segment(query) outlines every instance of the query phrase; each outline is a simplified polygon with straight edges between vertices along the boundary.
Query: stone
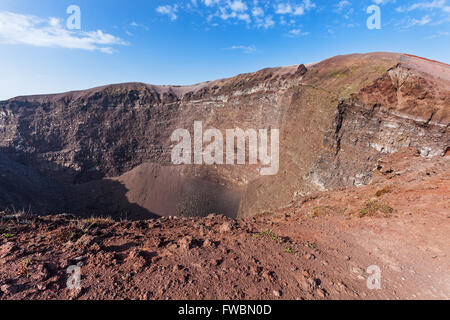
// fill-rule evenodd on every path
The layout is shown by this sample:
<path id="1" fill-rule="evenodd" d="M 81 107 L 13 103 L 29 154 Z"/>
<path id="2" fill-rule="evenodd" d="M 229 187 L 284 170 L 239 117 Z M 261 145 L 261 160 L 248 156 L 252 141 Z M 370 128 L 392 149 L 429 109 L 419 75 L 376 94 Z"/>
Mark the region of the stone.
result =
<path id="1" fill-rule="evenodd" d="M 317 288 L 315 292 L 317 296 L 321 298 L 325 298 L 327 294 L 326 295 L 326 291 L 320 288 Z"/>
<path id="2" fill-rule="evenodd" d="M 226 222 L 224 223 L 220 226 L 219 231 L 221 233 L 228 233 L 232 231 L 233 229 L 233 224 L 232 226 L 231 222 Z"/>
<path id="3" fill-rule="evenodd" d="M 37 285 L 37 289 L 40 291 L 45 291 L 47 287 L 45 283 L 41 283 Z"/>
<path id="4" fill-rule="evenodd" d="M 22 288 L 23 287 L 19 285 L 9 284 L 5 284 L 0 287 L 0 291 L 1 291 L 5 294 L 9 295 L 10 294 L 14 294 L 20 292 Z"/>
<path id="5" fill-rule="evenodd" d="M 314 254 L 307 253 L 305 256 L 306 259 L 311 260 L 315 260 L 316 258 Z"/>
<path id="6" fill-rule="evenodd" d="M 186 236 L 182 238 L 178 243 L 181 249 L 186 250 L 190 250 L 191 248 L 192 241 L 192 237 L 188 236 Z"/>
<path id="7" fill-rule="evenodd" d="M 86 234 L 85 234 L 79 238 L 76 242 L 76 245 L 80 246 L 84 248 L 91 246 L 94 243 L 95 239 L 93 236 Z"/>
<path id="8" fill-rule="evenodd" d="M 282 291 L 280 290 L 274 290 L 273 293 L 274 296 L 277 297 L 281 297 L 282 295 Z"/>
<path id="9" fill-rule="evenodd" d="M 303 64 L 301 64 L 298 68 L 295 74 L 297 76 L 302 76 L 306 74 L 308 70 L 307 69 L 305 65 Z"/>
<path id="10" fill-rule="evenodd" d="M 7 243 L 1 246 L 0 249 L 0 258 L 4 258 L 12 253 L 18 249 L 16 245 L 12 242 L 7 242 Z"/>

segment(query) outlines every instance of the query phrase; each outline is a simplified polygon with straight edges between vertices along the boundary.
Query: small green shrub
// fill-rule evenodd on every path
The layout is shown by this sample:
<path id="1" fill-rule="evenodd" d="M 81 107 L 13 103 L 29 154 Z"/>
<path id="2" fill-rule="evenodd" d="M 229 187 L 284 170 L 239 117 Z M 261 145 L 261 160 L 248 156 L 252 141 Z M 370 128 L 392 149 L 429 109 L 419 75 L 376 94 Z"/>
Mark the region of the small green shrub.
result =
<path id="1" fill-rule="evenodd" d="M 382 213 L 384 217 L 390 217 L 394 210 L 388 204 L 383 202 L 376 199 L 372 199 L 366 201 L 363 208 L 359 210 L 359 216 L 361 217 L 370 216 L 374 216 L 378 213 Z"/>
<path id="2" fill-rule="evenodd" d="M 259 233 L 253 235 L 254 240 L 255 239 L 264 238 L 268 238 L 274 241 L 278 241 L 281 239 L 271 230 L 266 230 L 266 231 Z"/>
<path id="3" fill-rule="evenodd" d="M 284 251 L 285 253 L 294 254 L 295 254 L 295 252 L 292 248 L 288 247 L 289 248 L 285 248 Z"/>

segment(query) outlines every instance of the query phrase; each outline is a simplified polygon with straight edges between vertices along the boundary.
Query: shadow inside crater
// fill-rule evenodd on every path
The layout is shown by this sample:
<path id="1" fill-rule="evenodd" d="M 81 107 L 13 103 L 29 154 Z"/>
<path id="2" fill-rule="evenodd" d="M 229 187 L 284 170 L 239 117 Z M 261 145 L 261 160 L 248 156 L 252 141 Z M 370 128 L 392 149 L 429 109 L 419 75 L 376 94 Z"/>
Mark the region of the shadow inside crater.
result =
<path id="1" fill-rule="evenodd" d="M 52 162 L 45 163 L 42 159 L 38 163 L 31 161 L 32 157 L 18 151 L 5 150 L 0 148 L 0 210 L 7 210 L 15 212 L 23 210 L 38 215 L 72 214 L 85 218 L 95 216 L 110 217 L 116 220 L 137 220 L 150 219 L 167 216 L 202 217 L 213 213 L 226 215 L 231 218 L 236 218 L 239 208 L 242 193 L 241 189 L 231 189 L 217 183 L 185 173 L 182 168 L 174 166 L 163 166 L 148 163 L 144 164 L 117 178 L 100 179 L 81 184 L 75 184 L 67 183 L 70 177 L 76 175 L 73 169 L 60 166 Z"/>

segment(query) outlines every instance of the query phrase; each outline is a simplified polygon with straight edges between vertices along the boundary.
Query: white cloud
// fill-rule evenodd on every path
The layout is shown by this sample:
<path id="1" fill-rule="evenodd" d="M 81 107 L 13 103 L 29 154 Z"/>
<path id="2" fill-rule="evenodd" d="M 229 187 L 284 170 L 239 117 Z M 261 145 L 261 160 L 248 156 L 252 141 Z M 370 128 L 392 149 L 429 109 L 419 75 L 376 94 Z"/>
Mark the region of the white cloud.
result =
<path id="1" fill-rule="evenodd" d="M 340 1 L 337 5 L 336 3 L 336 12 L 341 13 L 346 7 L 351 5 L 351 3 L 350 2 L 346 0 L 344 0 Z"/>
<path id="2" fill-rule="evenodd" d="M 427 15 L 419 19 L 411 19 L 409 23 L 404 27 L 406 28 L 410 28 L 416 26 L 421 26 L 429 24 L 432 21 L 429 15 Z"/>
<path id="3" fill-rule="evenodd" d="M 68 30 L 64 28 L 62 19 L 56 18 L 40 18 L 35 16 L 12 13 L 10 12 L 0 11 L 0 42 L 8 44 L 22 44 L 40 47 L 55 47 L 93 51 L 99 51 L 110 54 L 114 52 L 112 46 L 119 45 L 128 45 L 125 41 L 115 36 L 105 33 L 101 30 L 93 31 Z"/>
<path id="4" fill-rule="evenodd" d="M 238 13 L 234 11 L 232 11 L 230 12 L 225 9 L 221 8 L 219 17 L 223 20 L 233 19 L 237 19 L 239 20 L 247 22 L 245 23 L 250 23 L 251 21 L 249 14 L 245 13 Z"/>
<path id="5" fill-rule="evenodd" d="M 280 14 L 291 14 L 293 11 L 292 6 L 288 3 L 289 4 L 281 3 L 277 5 L 275 13 Z"/>
<path id="6" fill-rule="evenodd" d="M 252 10 L 252 15 L 255 17 L 263 17 L 264 15 L 264 10 L 260 7 L 254 7 Z"/>
<path id="7" fill-rule="evenodd" d="M 230 9 L 234 12 L 242 12 L 247 11 L 248 8 L 246 4 L 240 0 L 233 0 L 235 1 L 230 1 L 229 4 Z"/>
<path id="8" fill-rule="evenodd" d="M 279 4 L 275 6 L 275 13 L 281 15 L 293 15 L 298 16 L 303 15 L 306 11 L 311 10 L 311 9 L 316 7 L 316 5 L 310 0 L 302 0 L 304 1 L 300 4 L 283 3 L 279 3 Z"/>
<path id="9" fill-rule="evenodd" d="M 304 32 L 300 29 L 293 29 L 289 31 L 287 35 L 290 37 L 294 37 L 305 36 L 309 34 L 309 32 Z"/>
<path id="10" fill-rule="evenodd" d="M 203 2 L 206 6 L 210 7 L 216 5 L 221 1 L 219 0 L 203 0 Z"/>
<path id="11" fill-rule="evenodd" d="M 255 26 L 259 29 L 261 28 L 266 29 L 267 29 L 271 28 L 275 26 L 275 23 L 272 15 L 269 15 L 265 16 L 265 14 L 264 10 L 260 7 L 257 6 L 252 9 L 252 15 L 254 19 Z M 254 5 L 258 5 L 257 1 L 254 1 Z"/>
<path id="12" fill-rule="evenodd" d="M 434 39 L 442 37 L 446 37 L 450 36 L 450 32 L 446 32 L 447 31 L 443 32 L 437 32 L 437 33 L 423 39 L 426 40 Z"/>
<path id="13" fill-rule="evenodd" d="M 273 15 L 277 14 L 281 16 L 289 16 L 291 20 L 298 16 L 302 16 L 308 11 L 316 7 L 316 4 L 311 0 L 291 0 L 279 1 L 275 5 L 267 0 L 263 1 L 255 0 L 190 0 L 184 5 L 162 5 L 157 8 L 157 11 L 170 17 L 172 21 L 178 19 L 178 14 L 182 9 L 189 10 L 195 7 L 194 12 L 199 13 L 202 9 L 201 15 L 206 17 L 206 21 L 213 26 L 217 26 L 219 22 L 216 20 L 229 21 L 233 23 L 240 22 L 245 22 L 250 27 L 261 29 L 269 29 L 276 25 Z"/>
<path id="14" fill-rule="evenodd" d="M 269 16 L 264 17 L 264 19 L 258 19 L 256 20 L 256 24 L 257 28 L 260 28 L 267 29 L 271 28 L 275 26 L 275 23 L 273 19 L 272 15 L 267 15 Z"/>
<path id="15" fill-rule="evenodd" d="M 444 11 L 445 12 L 450 12 L 450 6 L 446 4 L 446 0 L 432 0 L 434 1 L 424 2 L 418 2 L 411 4 L 413 5 L 402 7 L 398 7 L 396 10 L 399 12 L 407 12 L 415 10 L 429 10 L 440 9 Z"/>
<path id="16" fill-rule="evenodd" d="M 177 14 L 176 14 L 178 10 L 178 6 L 176 5 L 170 6 L 172 5 L 164 5 L 156 8 L 156 11 L 161 14 L 166 15 L 170 18 L 171 21 L 175 21 L 178 17 Z"/>
<path id="17" fill-rule="evenodd" d="M 130 24 L 131 27 L 136 28 L 136 29 L 141 28 L 147 31 L 150 29 L 145 25 L 143 24 L 139 24 L 135 21 L 132 21 Z"/>
<path id="18" fill-rule="evenodd" d="M 247 54 L 253 53 L 256 52 L 256 48 L 257 47 L 253 46 L 236 45 L 226 49 L 231 50 L 239 50 Z"/>

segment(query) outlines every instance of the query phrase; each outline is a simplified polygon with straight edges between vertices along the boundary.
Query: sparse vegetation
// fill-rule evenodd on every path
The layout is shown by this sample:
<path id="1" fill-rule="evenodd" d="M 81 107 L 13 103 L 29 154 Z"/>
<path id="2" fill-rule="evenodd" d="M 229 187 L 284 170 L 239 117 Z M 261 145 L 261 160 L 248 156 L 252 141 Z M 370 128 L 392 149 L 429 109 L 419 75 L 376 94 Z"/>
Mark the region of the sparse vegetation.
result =
<path id="1" fill-rule="evenodd" d="M 89 233 L 90 230 L 96 226 L 105 226 L 113 222 L 112 218 L 92 217 L 87 219 L 74 219 L 70 221 L 69 226 L 59 232 L 57 236 L 58 239 L 63 242 L 67 242 L 71 241 L 74 242 L 78 239 L 85 234 Z"/>
<path id="2" fill-rule="evenodd" d="M 288 247 L 289 248 L 285 248 L 284 251 L 285 253 L 294 254 L 295 254 L 295 252 L 292 248 Z"/>
<path id="3" fill-rule="evenodd" d="M 343 77 L 347 77 L 350 72 L 350 71 L 347 67 L 346 69 L 336 70 L 329 72 L 327 76 L 330 78 Z"/>
<path id="4" fill-rule="evenodd" d="M 313 242 L 309 242 L 308 240 L 307 245 L 310 249 L 317 249 L 317 244 Z"/>
<path id="5" fill-rule="evenodd" d="M 344 215 L 345 213 L 345 209 L 333 206 L 315 206 L 311 211 L 311 212 L 307 214 L 307 218 L 312 218 L 310 219 L 321 217 L 336 215 Z"/>
<path id="6" fill-rule="evenodd" d="M 272 212 L 268 211 L 263 211 L 263 212 L 256 214 L 255 217 L 256 218 L 266 217 L 272 214 Z"/>
<path id="7" fill-rule="evenodd" d="M 33 260 L 29 258 L 26 258 L 22 260 L 18 268 L 17 273 L 22 276 L 27 276 L 30 272 L 30 268 L 33 263 Z"/>
<path id="8" fill-rule="evenodd" d="M 266 230 L 266 231 L 259 233 L 253 235 L 253 238 L 256 239 L 262 238 L 266 238 L 270 239 L 274 241 L 278 241 L 281 239 L 271 230 Z"/>
<path id="9" fill-rule="evenodd" d="M 380 201 L 377 199 L 373 199 L 366 201 L 363 208 L 359 210 L 358 215 L 359 213 L 359 217 L 372 216 L 376 216 L 378 212 L 379 213 L 380 213 L 385 217 L 390 217 L 394 210 L 387 203 Z"/>
<path id="10" fill-rule="evenodd" d="M 0 211 L 0 237 L 7 239 L 13 238 L 17 233 L 17 228 L 21 225 L 32 225 L 35 219 L 33 219 L 30 213 L 24 210 L 17 210 L 14 208 L 10 209 L 5 209 L 4 211 Z"/>
<path id="11" fill-rule="evenodd" d="M 388 185 L 386 186 L 385 186 L 377 191 L 375 195 L 376 197 L 380 197 L 385 194 L 391 193 L 393 191 L 393 187 L 389 185 Z"/>
<path id="12" fill-rule="evenodd" d="M 81 237 L 83 233 L 78 229 L 72 227 L 68 227 L 60 231 L 57 237 L 59 240 L 65 243 L 71 241 L 73 242 L 77 240 Z"/>

